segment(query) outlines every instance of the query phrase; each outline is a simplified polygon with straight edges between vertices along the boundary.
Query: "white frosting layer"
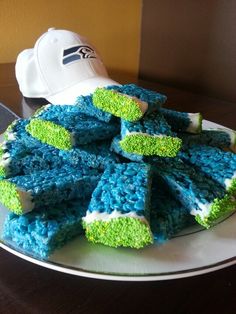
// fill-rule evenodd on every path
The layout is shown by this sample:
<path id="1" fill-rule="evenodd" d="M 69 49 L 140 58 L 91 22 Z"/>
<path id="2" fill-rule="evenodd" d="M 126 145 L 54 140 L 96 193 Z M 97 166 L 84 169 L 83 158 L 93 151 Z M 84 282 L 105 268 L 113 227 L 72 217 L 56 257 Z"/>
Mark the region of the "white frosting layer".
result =
<path id="1" fill-rule="evenodd" d="M 188 113 L 188 116 L 191 122 L 190 123 L 186 131 L 190 133 L 196 133 L 196 129 L 197 130 L 199 129 L 200 113 Z"/>
<path id="2" fill-rule="evenodd" d="M 4 167 L 4 168 L 8 167 L 9 164 L 11 160 L 10 158 L 5 158 L 7 159 L 2 158 L 0 161 L 0 166 Z"/>
<path id="3" fill-rule="evenodd" d="M 195 216 L 198 215 L 203 219 L 209 216 L 210 215 L 213 203 L 204 204 L 199 202 L 197 203 L 198 207 L 202 210 L 196 209 L 192 209 L 190 212 L 191 214 Z M 235 200 L 235 197 L 233 196 L 230 197 L 232 198 L 230 199 Z"/>
<path id="4" fill-rule="evenodd" d="M 3 159 L 8 159 L 10 157 L 10 153 L 9 152 L 5 152 L 2 156 Z"/>
<path id="5" fill-rule="evenodd" d="M 7 144 L 6 146 L 7 142 L 8 141 L 4 140 L 1 145 L 1 147 L 3 150 L 7 148 Z"/>
<path id="6" fill-rule="evenodd" d="M 7 132 L 7 139 L 10 141 L 12 141 L 16 139 L 16 136 L 14 132 Z"/>
<path id="7" fill-rule="evenodd" d="M 126 129 L 125 136 L 129 135 L 127 136 L 131 135 L 135 135 L 138 134 L 136 135 L 141 135 L 149 137 L 155 137 L 160 138 L 168 136 L 166 135 L 160 134 L 156 134 L 152 135 L 147 133 L 139 132 L 130 132 L 127 130 Z"/>
<path id="8" fill-rule="evenodd" d="M 228 129 L 226 129 L 226 132 L 229 134 L 231 141 L 230 149 L 235 153 L 236 153 L 236 132 L 232 130 Z"/>
<path id="9" fill-rule="evenodd" d="M 233 175 L 230 179 L 225 179 L 224 183 L 227 190 L 228 189 L 232 186 L 231 185 L 234 178 L 235 180 L 236 176 L 236 170 Z"/>
<path id="10" fill-rule="evenodd" d="M 129 98 L 134 100 L 137 104 L 141 110 L 143 114 L 147 111 L 148 107 L 148 103 L 137 98 L 138 97 L 127 95 L 128 94 L 123 94 L 114 90 L 113 91 L 113 92 L 124 96 L 124 95 Z"/>
<path id="11" fill-rule="evenodd" d="M 0 160 L 0 166 L 4 168 L 6 173 L 7 171 L 8 173 L 9 167 L 9 165 L 11 161 L 10 154 L 7 152 L 3 154 Z"/>
<path id="12" fill-rule="evenodd" d="M 190 214 L 195 216 L 199 215 L 202 218 L 200 219 L 204 219 L 204 218 L 209 216 L 211 210 L 212 204 L 213 203 L 204 204 L 200 202 L 197 202 L 197 204 L 200 209 L 196 209 L 196 208 L 191 210 Z"/>
<path id="13" fill-rule="evenodd" d="M 53 105 L 49 103 L 49 104 L 42 106 L 44 107 L 40 110 L 39 111 L 38 113 L 34 114 L 34 117 L 38 117 L 41 113 L 47 110 L 48 108 L 52 106 Z"/>
<path id="14" fill-rule="evenodd" d="M 17 191 L 19 195 L 21 205 L 23 209 L 23 211 L 24 213 L 29 212 L 34 209 L 34 203 L 32 201 L 32 197 L 31 193 L 27 191 L 27 192 L 24 190 L 18 188 Z"/>
<path id="15" fill-rule="evenodd" d="M 88 211 L 87 210 L 86 215 L 83 219 L 84 222 L 88 224 L 92 222 L 100 220 L 101 221 L 109 221 L 109 220 L 121 217 L 128 217 L 138 219 L 142 221 L 147 224 L 149 224 L 148 223 L 145 217 L 137 215 L 137 213 L 133 211 L 124 214 L 117 210 L 115 210 L 110 214 L 106 212 L 93 211 L 93 212 Z"/>
<path id="16" fill-rule="evenodd" d="M 220 131 L 224 132 L 228 134 L 230 138 L 230 147 L 229 147 L 235 154 L 236 152 L 236 131 L 235 131 L 231 129 L 225 128 L 211 128 L 206 130 L 211 130 Z"/>
<path id="17" fill-rule="evenodd" d="M 136 103 L 140 106 L 139 107 L 141 110 L 143 114 L 147 111 L 148 107 L 148 103 L 144 101 L 142 101 L 136 97 L 134 96 L 130 96 L 126 95 L 137 102 Z"/>

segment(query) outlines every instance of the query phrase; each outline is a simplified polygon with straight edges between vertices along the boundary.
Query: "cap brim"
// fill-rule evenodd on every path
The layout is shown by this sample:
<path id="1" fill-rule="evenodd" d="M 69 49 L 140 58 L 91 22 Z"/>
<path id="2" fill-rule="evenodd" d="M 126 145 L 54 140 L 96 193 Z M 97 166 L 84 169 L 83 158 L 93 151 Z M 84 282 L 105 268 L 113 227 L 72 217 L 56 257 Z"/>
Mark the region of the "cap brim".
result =
<path id="1" fill-rule="evenodd" d="M 107 77 L 96 76 L 96 77 L 91 78 L 74 85 L 72 87 L 68 88 L 61 92 L 53 95 L 49 97 L 47 97 L 47 99 L 51 104 L 60 105 L 71 105 L 75 104 L 77 97 L 81 95 L 85 96 L 90 94 L 94 92 L 96 88 L 101 87 L 105 87 L 111 85 L 120 85 L 120 84 L 111 79 Z"/>

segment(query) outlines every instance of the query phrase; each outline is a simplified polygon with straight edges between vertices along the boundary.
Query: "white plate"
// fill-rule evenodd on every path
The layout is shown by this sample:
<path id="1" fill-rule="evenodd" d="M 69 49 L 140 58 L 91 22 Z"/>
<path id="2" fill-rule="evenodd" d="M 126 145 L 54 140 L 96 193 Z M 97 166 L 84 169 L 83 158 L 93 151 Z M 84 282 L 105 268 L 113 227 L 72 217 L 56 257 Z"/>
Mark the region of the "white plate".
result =
<path id="1" fill-rule="evenodd" d="M 70 274 L 93 278 L 111 280 L 136 281 L 144 281 L 174 279 L 198 275 L 217 270 L 232 265 L 236 263 L 236 213 L 235 213 L 209 230 L 203 230 L 197 226 L 186 229 L 180 234 L 163 245 L 159 246 L 153 245 L 140 250 L 129 249 L 125 248 L 114 249 L 100 245 L 95 245 L 87 242 L 85 238 L 81 236 L 70 242 L 61 249 L 55 252 L 48 261 L 42 261 L 34 258 L 25 252 L 21 252 L 15 249 L 0 239 L 0 247 L 19 257 L 36 264 L 55 270 Z M 0 205 L 0 235 L 2 232 L 2 226 L 5 218 L 8 212 L 4 207 Z M 223 127 L 208 121 L 203 121 L 204 128 Z"/>

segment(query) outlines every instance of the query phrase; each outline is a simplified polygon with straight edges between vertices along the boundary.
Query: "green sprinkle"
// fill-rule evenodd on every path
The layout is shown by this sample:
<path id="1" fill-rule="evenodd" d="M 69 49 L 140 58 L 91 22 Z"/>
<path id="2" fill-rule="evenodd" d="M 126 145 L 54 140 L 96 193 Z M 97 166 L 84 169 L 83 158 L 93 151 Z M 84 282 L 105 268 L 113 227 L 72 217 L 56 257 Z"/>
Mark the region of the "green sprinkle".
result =
<path id="1" fill-rule="evenodd" d="M 4 150 L 2 146 L 2 143 L 0 146 L 0 157 L 1 159 L 4 153 Z"/>
<path id="2" fill-rule="evenodd" d="M 45 105 L 39 108 L 34 112 L 33 117 L 36 117 L 44 111 L 46 111 L 48 106 L 49 105 Z"/>
<path id="3" fill-rule="evenodd" d="M 7 176 L 5 175 L 7 174 L 6 171 L 5 167 L 2 165 L 0 165 L 0 179 L 1 179 Z M 4 149 L 2 147 L 2 143 L 0 146 L 0 162 L 2 158 L 2 157 L 4 153 Z"/>
<path id="4" fill-rule="evenodd" d="M 234 151 L 232 152 L 236 153 L 236 132 L 234 131 L 232 131 L 231 139 L 231 143 L 230 147 L 231 151 Z"/>
<path id="5" fill-rule="evenodd" d="M 6 166 L 0 164 L 0 179 L 5 178 L 7 175 L 7 171 Z M 3 146 L 1 143 L 0 148 L 0 163 L 2 158 L 3 156 L 3 155 L 5 152 L 2 146 Z"/>
<path id="6" fill-rule="evenodd" d="M 13 121 L 7 128 L 3 134 L 3 137 L 6 142 L 9 138 L 8 139 L 9 133 L 12 133 L 13 131 L 13 129 L 17 121 L 17 119 Z"/>
<path id="7" fill-rule="evenodd" d="M 163 157 L 175 157 L 180 149 L 181 148 L 182 140 L 176 137 L 166 136 L 153 136 L 144 134 L 140 134 L 136 133 L 137 134 L 131 134 L 127 135 L 124 139 L 119 142 L 122 149 L 127 152 L 141 155 L 150 156 L 156 155 Z"/>
<path id="8" fill-rule="evenodd" d="M 0 167 L 0 179 L 3 178 L 5 178 L 7 173 L 6 174 L 6 170 L 5 167 L 1 166 Z"/>
<path id="9" fill-rule="evenodd" d="M 213 201 L 209 215 L 203 218 L 199 217 L 201 216 L 197 214 L 195 218 L 197 222 L 203 226 L 208 229 L 209 228 L 214 224 L 216 223 L 218 219 L 223 217 L 228 214 L 232 212 L 236 209 L 236 200 L 230 193 L 225 195 L 222 199 L 217 198 Z"/>
<path id="10" fill-rule="evenodd" d="M 201 113 L 190 113 L 189 116 L 190 121 L 191 121 L 189 126 L 186 131 L 190 133 L 197 134 L 202 132 L 202 122 L 203 118 Z M 196 118 L 197 116 L 197 121 L 196 121 L 197 123 L 194 122 L 194 121 Z"/>
<path id="11" fill-rule="evenodd" d="M 127 95 L 123 94 L 117 92 L 112 90 L 108 90 L 104 88 L 97 88 L 93 95 L 93 104 L 98 108 L 102 110 L 110 113 L 115 116 L 122 118 L 128 121 L 138 121 L 144 114 L 141 109 L 138 103 L 137 99 L 131 97 Z"/>
<path id="12" fill-rule="evenodd" d="M 194 133 L 201 133 L 202 131 L 202 120 L 203 118 L 201 113 L 199 113 L 201 112 L 197 113 L 198 117 L 197 115 L 198 120 L 196 126 L 195 126 L 192 128 L 190 128 L 191 132 Z M 192 114 L 195 115 L 196 115 L 196 114 Z"/>
<path id="13" fill-rule="evenodd" d="M 6 180 L 0 180 L 0 202 L 5 206 L 16 214 L 19 215 L 23 214 L 23 212 L 19 194 L 17 190 L 16 185 Z"/>
<path id="14" fill-rule="evenodd" d="M 236 178 L 233 178 L 231 182 L 229 188 L 228 186 L 227 191 L 230 195 L 234 195 L 232 196 L 236 195 Z"/>
<path id="15" fill-rule="evenodd" d="M 83 221 L 83 228 L 84 226 L 86 236 L 89 241 L 95 243 L 100 243 L 112 247 L 118 247 L 122 246 L 125 247 L 129 247 L 138 249 L 153 243 L 153 239 L 151 231 L 148 225 L 144 222 L 139 219 L 134 218 L 130 217 L 119 217 L 107 221 L 97 220 L 91 223 L 87 224 Z"/>
<path id="16" fill-rule="evenodd" d="M 71 133 L 63 127 L 55 123 L 37 118 L 31 120 L 29 124 L 26 126 L 26 130 L 34 137 L 38 139 L 42 142 L 53 146 L 59 149 L 68 150 L 72 148 L 72 144 Z"/>
<path id="17" fill-rule="evenodd" d="M 198 126 L 195 131 L 195 133 L 201 133 L 202 131 L 202 123 L 203 117 L 201 113 L 199 113 L 198 118 Z"/>

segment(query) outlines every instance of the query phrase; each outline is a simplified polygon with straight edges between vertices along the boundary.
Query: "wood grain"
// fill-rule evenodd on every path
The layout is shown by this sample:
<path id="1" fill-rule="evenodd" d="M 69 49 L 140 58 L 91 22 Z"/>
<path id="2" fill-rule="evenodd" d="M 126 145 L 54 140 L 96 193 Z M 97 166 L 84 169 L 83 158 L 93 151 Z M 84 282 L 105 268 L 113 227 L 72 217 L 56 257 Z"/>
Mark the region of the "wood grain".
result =
<path id="1" fill-rule="evenodd" d="M 16 114 L 21 115 L 21 102 L 22 96 L 19 90 L 18 89 L 18 84 L 15 77 L 15 64 L 13 63 L 8 63 L 4 64 L 0 64 L 0 102 L 1 102 L 7 106 L 16 113 Z"/>

